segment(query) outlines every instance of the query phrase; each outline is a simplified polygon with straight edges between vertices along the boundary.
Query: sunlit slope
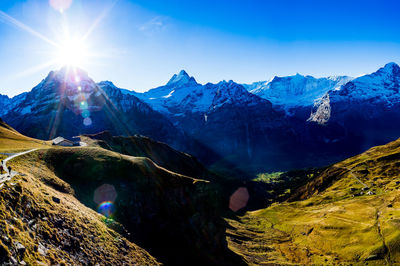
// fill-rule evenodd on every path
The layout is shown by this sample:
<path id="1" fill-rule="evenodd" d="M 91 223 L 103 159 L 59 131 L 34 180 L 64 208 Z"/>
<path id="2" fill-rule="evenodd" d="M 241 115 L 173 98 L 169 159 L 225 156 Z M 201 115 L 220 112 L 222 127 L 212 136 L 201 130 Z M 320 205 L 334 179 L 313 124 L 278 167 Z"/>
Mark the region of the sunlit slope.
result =
<path id="1" fill-rule="evenodd" d="M 129 240 L 143 247 L 160 261 L 169 265 L 188 265 L 193 263 L 217 265 L 240 265 L 240 259 L 228 249 L 225 237 L 225 223 L 220 217 L 220 209 L 218 199 L 219 195 L 209 182 L 175 173 L 159 166 L 148 158 L 128 156 L 96 147 L 76 147 L 70 148 L 44 149 L 29 155 L 35 166 L 34 169 L 43 169 L 34 174 L 39 177 L 47 184 L 60 191 L 67 192 L 69 186 L 74 190 L 76 198 L 86 206 L 96 210 L 99 206 L 99 191 L 107 185 L 107 190 L 100 193 L 102 202 L 112 202 L 113 209 L 110 210 L 110 217 L 123 225 L 130 234 Z M 110 196 L 110 188 L 114 194 Z M 24 166 L 28 171 L 29 165 Z"/>
<path id="2" fill-rule="evenodd" d="M 158 165 L 177 173 L 192 177 L 203 179 L 210 179 L 207 169 L 194 157 L 188 154 L 176 150 L 165 144 L 143 136 L 132 136 L 128 137 L 120 136 L 112 136 L 110 132 L 106 131 L 96 134 L 81 136 L 82 140 L 91 146 L 100 147 L 123 154 L 139 157 L 146 157 L 150 159 Z"/>
<path id="3" fill-rule="evenodd" d="M 234 227 L 229 233 L 230 248 L 245 258 L 250 264 L 275 263 L 345 263 L 364 264 L 366 260 L 371 264 L 400 263 L 400 140 L 388 144 L 373 148 L 364 153 L 334 165 L 328 168 L 308 184 L 298 190 L 291 198 L 292 202 L 287 202 L 273 205 L 266 209 L 248 213 L 238 221 L 229 221 Z"/>
<path id="4" fill-rule="evenodd" d="M 47 146 L 46 142 L 27 137 L 19 133 L 0 119 L 0 152 L 5 151 L 3 152 L 37 148 Z"/>
<path id="5" fill-rule="evenodd" d="M 107 223 L 104 217 L 84 205 L 74 196 L 74 192 L 70 185 L 59 178 L 40 162 L 38 156 L 42 152 L 35 152 L 11 160 L 8 164 L 21 173 L 3 185 L 0 189 L 0 230 L 2 237 L 0 241 L 0 263 L 11 262 L 15 263 L 24 261 L 28 265 L 89 265 L 93 265 L 97 263 L 111 265 L 155 265 L 159 264 L 149 253 L 124 237 L 125 231 L 119 223 Z"/>

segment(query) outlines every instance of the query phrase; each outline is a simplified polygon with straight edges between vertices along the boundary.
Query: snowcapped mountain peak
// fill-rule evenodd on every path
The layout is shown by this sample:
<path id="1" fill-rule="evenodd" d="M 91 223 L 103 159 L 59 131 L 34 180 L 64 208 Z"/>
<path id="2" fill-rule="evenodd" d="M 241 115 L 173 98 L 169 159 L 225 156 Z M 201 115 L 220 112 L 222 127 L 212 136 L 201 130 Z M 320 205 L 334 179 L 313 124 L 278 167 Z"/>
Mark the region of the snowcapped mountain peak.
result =
<path id="1" fill-rule="evenodd" d="M 222 80 L 224 81 L 221 81 L 215 85 L 222 86 L 230 86 L 234 84 L 238 84 L 236 83 L 232 80 L 226 81 L 227 80 Z M 210 84 L 212 84 L 211 82 Z"/>
<path id="2" fill-rule="evenodd" d="M 182 86 L 193 86 L 198 84 L 194 78 L 195 77 L 190 77 L 185 70 L 182 70 L 178 73 L 180 74 L 174 74 L 167 84 L 167 86 L 181 87 Z"/>
<path id="3" fill-rule="evenodd" d="M 59 71 L 53 72 L 55 71 L 50 72 L 50 76 L 52 73 L 52 77 L 57 80 L 61 82 L 66 82 L 71 83 L 69 82 L 78 83 L 81 81 L 89 81 L 93 82 L 89 77 L 87 72 L 79 68 L 74 67 L 64 66 Z"/>
<path id="4" fill-rule="evenodd" d="M 189 76 L 185 70 L 181 70 L 178 75 L 180 76 L 184 76 L 189 77 Z"/>
<path id="5" fill-rule="evenodd" d="M 397 63 L 392 62 L 387 64 L 382 68 L 378 70 L 378 72 L 382 72 L 390 74 L 393 74 L 400 73 L 400 69 L 399 65 L 395 64 Z"/>
<path id="6" fill-rule="evenodd" d="M 368 74 L 360 77 L 354 80 L 354 82 L 361 83 L 369 84 L 370 86 L 379 84 L 381 85 L 386 82 L 387 83 L 386 79 L 400 81 L 400 66 L 395 63 L 388 63 L 377 71 L 371 74 Z"/>
<path id="7" fill-rule="evenodd" d="M 58 100 L 67 97 L 71 101 L 80 98 L 88 99 L 91 95 L 99 95 L 99 89 L 96 83 L 88 76 L 87 72 L 83 70 L 78 68 L 67 67 L 63 67 L 59 70 L 50 72 L 47 77 L 43 80 L 36 86 L 32 90 L 31 97 L 46 98 L 50 98 Z"/>
<path id="8" fill-rule="evenodd" d="M 388 63 L 377 71 L 373 73 L 362 76 L 355 79 L 343 86 L 341 88 L 339 92 L 335 93 L 335 97 L 345 97 L 349 99 L 360 101 L 367 100 L 372 100 L 377 102 L 382 101 L 386 102 L 390 105 L 394 102 L 400 101 L 399 98 L 398 93 L 400 89 L 400 67 L 395 63 Z M 339 99 L 334 98 L 334 102 Z"/>
<path id="9" fill-rule="evenodd" d="M 113 88 L 117 88 L 114 84 L 113 82 L 106 80 L 107 81 L 102 81 L 97 84 L 100 86 L 108 86 Z"/>
<path id="10" fill-rule="evenodd" d="M 129 95 L 134 95 L 138 94 L 133 91 L 117 87 L 113 82 L 106 80 L 108 81 L 102 81 L 98 83 L 97 84 L 99 88 L 106 92 L 106 94 L 115 96 L 116 94 Z"/>
<path id="11" fill-rule="evenodd" d="M 352 79 L 352 77 L 346 76 L 340 76 L 334 75 L 332 76 L 328 76 L 327 79 L 334 81 L 338 81 L 344 79 Z"/>
<path id="12" fill-rule="evenodd" d="M 0 94 L 0 106 L 2 106 L 1 110 L 0 111 L 0 115 L 2 115 L 7 112 L 8 107 L 11 101 L 11 99 L 6 95 L 4 95 Z"/>
<path id="13" fill-rule="evenodd" d="M 389 68 L 397 67 L 398 69 L 399 65 L 394 62 L 390 62 L 388 63 L 384 66 L 384 68 L 391 67 Z"/>
<path id="14" fill-rule="evenodd" d="M 324 94 L 330 90 L 337 90 L 343 85 L 352 80 L 353 78 L 345 76 L 335 76 L 324 78 L 316 78 L 310 75 L 305 76 L 298 73 L 296 75 L 281 77 L 276 76 L 270 81 L 264 81 L 258 82 L 248 85 L 243 86 L 250 92 L 270 101 L 274 104 L 288 108 L 296 106 L 312 106 L 315 100 L 320 99 Z"/>

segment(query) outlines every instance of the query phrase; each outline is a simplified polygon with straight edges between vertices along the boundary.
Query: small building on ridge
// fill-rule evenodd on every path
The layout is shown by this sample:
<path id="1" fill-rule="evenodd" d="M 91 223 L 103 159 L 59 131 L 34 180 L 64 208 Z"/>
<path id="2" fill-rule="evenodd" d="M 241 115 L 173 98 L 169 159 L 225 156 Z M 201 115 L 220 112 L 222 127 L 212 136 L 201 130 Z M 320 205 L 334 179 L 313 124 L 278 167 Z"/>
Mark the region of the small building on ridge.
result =
<path id="1" fill-rule="evenodd" d="M 73 142 L 66 139 L 62 137 L 58 137 L 52 140 L 52 145 L 68 147 L 76 146 L 77 145 Z"/>

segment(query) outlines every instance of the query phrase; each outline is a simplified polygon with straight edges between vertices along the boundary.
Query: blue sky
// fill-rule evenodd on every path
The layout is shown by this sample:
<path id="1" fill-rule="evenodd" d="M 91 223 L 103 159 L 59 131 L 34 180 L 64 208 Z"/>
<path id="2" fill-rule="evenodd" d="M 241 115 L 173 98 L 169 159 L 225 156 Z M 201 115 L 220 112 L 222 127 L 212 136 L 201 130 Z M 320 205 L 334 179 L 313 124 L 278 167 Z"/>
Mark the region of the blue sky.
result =
<path id="1" fill-rule="evenodd" d="M 110 80 L 120 87 L 132 90 L 143 91 L 166 83 L 173 74 L 184 68 L 200 82 L 217 82 L 224 79 L 245 83 L 269 79 L 275 75 L 282 76 L 298 73 L 316 76 L 339 75 L 345 74 L 356 76 L 374 71 L 388 62 L 400 62 L 400 23 L 397 15 L 400 10 L 400 3 L 396 1 L 381 1 L 280 0 L 209 0 L 195 1 L 139 0 L 135 1 L 121 0 L 50 0 L 56 2 L 71 1 L 71 5 L 62 12 L 53 8 L 47 0 L 29 0 L 25 1 L 0 1 L 0 41 L 0 93 L 12 96 L 32 88 L 53 69 L 60 68 L 59 64 L 46 64 L 54 59 L 57 49 L 28 30 L 11 22 L 10 16 L 51 41 L 59 42 L 67 27 L 72 36 L 82 37 L 96 20 L 99 22 L 85 41 L 88 50 L 92 55 L 83 67 L 95 81 Z"/>

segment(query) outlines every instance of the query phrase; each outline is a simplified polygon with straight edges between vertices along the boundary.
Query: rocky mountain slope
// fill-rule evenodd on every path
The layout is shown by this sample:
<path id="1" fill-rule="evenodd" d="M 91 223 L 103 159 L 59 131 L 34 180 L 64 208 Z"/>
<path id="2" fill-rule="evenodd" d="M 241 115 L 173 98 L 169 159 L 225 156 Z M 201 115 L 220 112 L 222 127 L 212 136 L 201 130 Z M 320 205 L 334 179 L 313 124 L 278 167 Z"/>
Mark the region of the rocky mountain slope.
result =
<path id="1" fill-rule="evenodd" d="M 328 167 L 305 185 L 293 193 L 289 201 L 282 203 L 274 204 L 269 208 L 247 213 L 239 221 L 229 220 L 234 229 L 229 229 L 229 235 L 228 239 L 230 248 L 244 257 L 249 264 L 293 264 L 357 264 L 390 265 L 400 263 L 400 258 L 398 225 L 400 220 L 400 180 L 398 175 L 400 162 L 400 139 L 389 144 L 372 148 L 364 153 Z"/>
<path id="2" fill-rule="evenodd" d="M 399 126 L 393 121 L 397 121 L 400 117 L 400 100 L 399 96 L 400 68 L 396 63 L 389 63 L 374 73 L 357 78 L 341 87 L 341 89 L 329 91 L 320 101 L 316 103 L 308 120 L 317 129 L 326 131 L 337 132 L 330 135 L 324 135 L 325 142 L 334 142 L 338 144 L 345 142 L 349 143 L 348 149 L 362 151 L 372 146 L 379 145 L 398 138 Z"/>
<path id="3" fill-rule="evenodd" d="M 0 93 L 0 106 L 4 107 L 0 109 L 0 115 L 2 115 L 6 112 L 7 112 L 9 104 L 10 104 L 10 98 L 8 96 L 4 95 L 1 95 Z"/>
<path id="4" fill-rule="evenodd" d="M 0 115 L 2 116 L 4 115 L 14 108 L 24 100 L 26 95 L 26 91 L 25 93 L 20 94 L 12 98 L 10 98 L 6 95 L 0 95 L 0 106 L 2 107 L 0 110 Z"/>

